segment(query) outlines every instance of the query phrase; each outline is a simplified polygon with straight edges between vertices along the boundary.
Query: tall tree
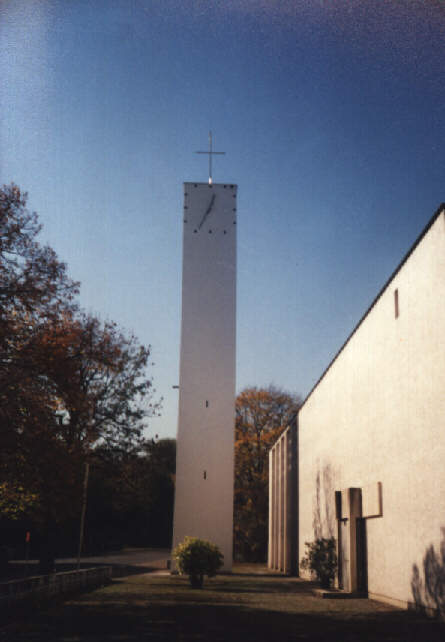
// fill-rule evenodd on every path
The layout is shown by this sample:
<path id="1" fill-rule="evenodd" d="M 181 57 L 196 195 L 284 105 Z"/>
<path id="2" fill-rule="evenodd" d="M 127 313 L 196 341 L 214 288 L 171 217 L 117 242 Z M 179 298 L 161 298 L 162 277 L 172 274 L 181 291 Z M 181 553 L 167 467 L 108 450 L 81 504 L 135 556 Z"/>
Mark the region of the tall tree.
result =
<path id="1" fill-rule="evenodd" d="M 47 422 L 51 416 L 49 400 L 43 380 L 36 378 L 31 355 L 28 349 L 40 324 L 58 316 L 61 307 L 73 306 L 73 300 L 78 291 L 78 284 L 68 278 L 65 264 L 59 261 L 54 251 L 47 246 L 41 246 L 36 240 L 41 228 L 36 214 L 28 211 L 26 207 L 27 197 L 15 184 L 0 188 L 0 423 L 2 427 L 0 439 L 0 452 L 7 453 L 10 447 L 16 448 L 15 439 L 24 427 Z"/>
<path id="2" fill-rule="evenodd" d="M 12 184 L 0 188 L 0 311 L 2 323 L 7 318 L 7 314 L 13 312 L 17 315 L 21 315 L 25 312 L 31 315 L 47 315 L 54 305 L 61 303 L 65 306 L 78 292 L 78 284 L 67 278 L 66 265 L 58 260 L 56 253 L 48 246 L 42 246 L 36 239 L 41 230 L 37 214 L 26 209 L 27 197 L 16 185 Z"/>
<path id="3" fill-rule="evenodd" d="M 78 291 L 78 284 L 68 278 L 65 264 L 60 262 L 52 249 L 39 243 L 37 238 L 41 228 L 36 214 L 28 211 L 26 207 L 27 197 L 16 185 L 12 184 L 0 189 L 0 427 L 0 503 L 11 511 L 11 497 L 16 497 L 17 512 L 20 506 L 36 506 L 36 495 L 27 482 L 30 478 L 26 473 L 32 472 L 35 446 L 44 449 L 50 435 L 55 448 L 59 445 L 51 431 L 55 424 L 54 399 L 47 377 L 36 370 L 34 356 L 34 342 L 41 326 L 58 317 L 61 307 L 74 310 L 74 298 Z"/>
<path id="4" fill-rule="evenodd" d="M 159 413 L 160 403 L 152 400 L 152 380 L 146 375 L 149 363 L 150 347 L 141 346 L 134 335 L 125 333 L 113 322 L 102 322 L 95 316 L 88 314 L 74 315 L 68 313 L 43 327 L 36 345 L 36 351 L 41 353 L 36 360 L 42 364 L 43 372 L 53 384 L 61 420 L 60 429 L 68 446 L 79 446 L 86 452 L 99 441 L 111 447 L 133 447 L 143 433 L 146 418 Z"/>
<path id="5" fill-rule="evenodd" d="M 147 417 L 159 413 L 159 403 L 152 400 L 153 387 L 147 371 L 150 348 L 140 345 L 134 336 L 124 333 L 112 322 L 103 323 L 94 316 L 80 313 L 74 301 L 79 286 L 68 278 L 65 265 L 59 261 L 52 248 L 40 246 L 37 238 L 41 228 L 36 215 L 26 210 L 26 197 L 15 184 L 0 189 L 0 426 L 0 507 L 10 506 L 12 497 L 22 495 L 21 505 L 31 507 L 46 532 L 48 569 L 54 550 L 53 539 L 56 526 L 78 507 L 83 465 L 98 443 L 123 450 L 135 447 L 140 441 Z"/>
<path id="6" fill-rule="evenodd" d="M 146 376 L 150 349 L 139 344 L 134 335 L 127 335 L 111 322 L 102 322 L 94 316 L 85 314 L 75 315 L 68 311 L 56 319 L 52 319 L 41 327 L 35 338 L 33 355 L 36 368 L 40 367 L 39 375 L 44 379 L 53 396 L 55 413 L 61 419 L 51 430 L 51 436 L 57 436 L 57 445 L 67 460 L 56 486 L 52 483 L 51 468 L 46 466 L 45 456 L 41 458 L 42 465 L 37 478 L 44 482 L 39 494 L 45 501 L 44 523 L 45 537 L 48 544 L 47 564 L 51 564 L 53 554 L 50 549 L 54 548 L 52 535 L 61 519 L 69 519 L 72 507 L 78 510 L 78 502 L 74 501 L 61 507 L 59 500 L 73 492 L 79 500 L 82 471 L 91 458 L 95 447 L 102 444 L 116 451 L 132 453 L 142 442 L 142 434 L 147 418 L 159 413 L 160 403 L 152 400 L 152 381 Z"/>
<path id="7" fill-rule="evenodd" d="M 268 450 L 295 417 L 301 402 L 299 395 L 293 395 L 273 386 L 266 388 L 249 387 L 240 392 L 236 400 L 235 451 L 235 488 L 234 511 L 234 548 L 236 558 L 248 561 L 265 561 L 267 548 L 268 492 Z"/>

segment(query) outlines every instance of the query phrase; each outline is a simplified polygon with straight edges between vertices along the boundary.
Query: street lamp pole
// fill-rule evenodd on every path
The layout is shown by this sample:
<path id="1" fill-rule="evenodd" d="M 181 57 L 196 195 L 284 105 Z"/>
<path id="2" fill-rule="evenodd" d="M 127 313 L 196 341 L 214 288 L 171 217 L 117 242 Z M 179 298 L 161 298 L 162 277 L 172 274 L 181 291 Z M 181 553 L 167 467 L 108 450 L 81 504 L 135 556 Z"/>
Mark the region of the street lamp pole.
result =
<path id="1" fill-rule="evenodd" d="M 79 538 L 78 552 L 77 561 L 77 571 L 80 567 L 80 561 L 83 543 L 84 535 L 85 516 L 86 512 L 87 498 L 88 480 L 89 476 L 89 464 L 87 461 L 85 464 L 85 469 L 83 485 L 81 517 L 80 521 Z"/>

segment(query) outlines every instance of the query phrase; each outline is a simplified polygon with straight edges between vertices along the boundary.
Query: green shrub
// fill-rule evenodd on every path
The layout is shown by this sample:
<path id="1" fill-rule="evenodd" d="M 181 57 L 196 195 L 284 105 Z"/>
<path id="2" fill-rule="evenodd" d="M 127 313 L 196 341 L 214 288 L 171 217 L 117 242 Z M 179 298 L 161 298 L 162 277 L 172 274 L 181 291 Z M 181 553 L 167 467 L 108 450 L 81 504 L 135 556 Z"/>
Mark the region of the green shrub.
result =
<path id="1" fill-rule="evenodd" d="M 305 542 L 307 549 L 306 555 L 301 562 L 301 567 L 310 571 L 318 580 L 323 588 L 329 588 L 333 583 L 337 569 L 337 565 L 336 542 L 334 537 L 329 538 L 320 538 L 312 542 Z"/>
<path id="2" fill-rule="evenodd" d="M 182 543 L 179 544 L 173 552 L 173 556 L 176 562 L 179 572 L 189 576 L 190 583 L 193 588 L 202 588 L 204 575 L 210 577 L 214 576 L 223 563 L 224 558 L 217 546 L 207 541 L 192 537 L 187 536 Z"/>

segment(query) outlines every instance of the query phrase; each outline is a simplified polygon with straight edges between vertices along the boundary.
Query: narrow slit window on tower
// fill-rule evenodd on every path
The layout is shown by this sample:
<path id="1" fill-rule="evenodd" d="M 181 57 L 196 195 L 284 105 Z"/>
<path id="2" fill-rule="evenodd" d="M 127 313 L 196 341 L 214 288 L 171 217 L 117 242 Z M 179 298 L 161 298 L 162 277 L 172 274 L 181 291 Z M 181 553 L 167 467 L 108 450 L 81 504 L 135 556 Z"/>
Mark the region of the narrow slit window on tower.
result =
<path id="1" fill-rule="evenodd" d="M 395 289 L 394 292 L 394 308 L 395 318 L 397 319 L 399 316 L 399 296 L 398 289 Z"/>
<path id="2" fill-rule="evenodd" d="M 210 407 L 209 406 L 209 402 L 210 401 L 206 400 L 206 408 Z"/>
<path id="3" fill-rule="evenodd" d="M 203 479 L 205 480 L 207 477 L 207 473 L 205 469 L 203 472 Z"/>

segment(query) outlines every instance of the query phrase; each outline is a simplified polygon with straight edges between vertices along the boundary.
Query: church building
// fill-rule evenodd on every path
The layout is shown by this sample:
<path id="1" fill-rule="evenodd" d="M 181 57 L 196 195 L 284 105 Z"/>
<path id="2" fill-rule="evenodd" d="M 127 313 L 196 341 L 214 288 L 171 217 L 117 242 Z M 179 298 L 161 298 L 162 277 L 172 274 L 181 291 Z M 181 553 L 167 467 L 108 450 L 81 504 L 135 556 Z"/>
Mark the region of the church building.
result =
<path id="1" fill-rule="evenodd" d="M 289 427 L 270 451 L 270 486 L 269 567 L 295 573 L 305 553 L 305 543 L 323 537 L 335 537 L 339 561 L 337 585 L 344 590 L 405 607 L 420 607 L 435 611 L 445 611 L 445 204 L 441 206 L 383 288 L 307 397 L 300 410 L 296 427 Z"/>

